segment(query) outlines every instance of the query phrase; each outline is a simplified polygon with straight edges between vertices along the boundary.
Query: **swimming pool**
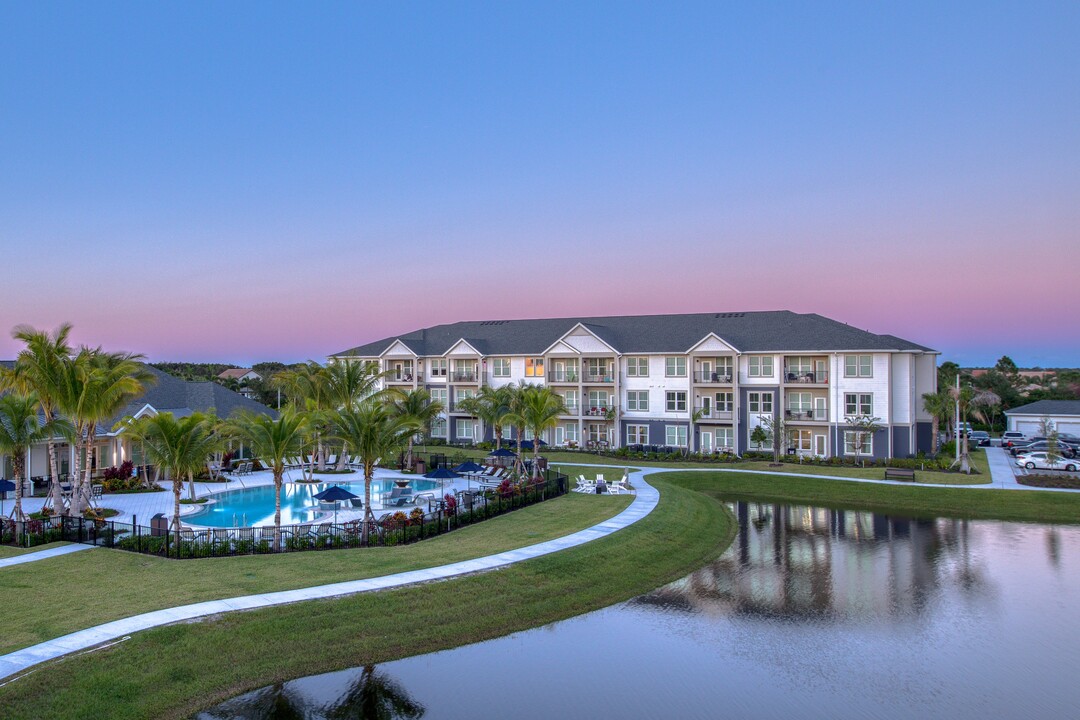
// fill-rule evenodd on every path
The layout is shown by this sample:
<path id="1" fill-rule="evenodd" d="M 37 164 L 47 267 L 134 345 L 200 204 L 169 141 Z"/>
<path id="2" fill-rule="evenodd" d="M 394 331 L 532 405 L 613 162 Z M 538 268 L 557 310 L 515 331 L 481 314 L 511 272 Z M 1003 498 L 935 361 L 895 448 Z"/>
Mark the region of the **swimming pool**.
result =
<path id="1" fill-rule="evenodd" d="M 273 485 L 255 487 L 223 492 L 212 496 L 213 502 L 198 512 L 184 517 L 183 521 L 188 524 L 213 527 L 261 526 L 273 524 L 275 502 Z M 318 501 L 313 496 L 333 485 L 339 485 L 362 498 L 364 494 L 364 485 L 362 481 L 315 483 L 311 484 L 287 483 L 283 485 L 281 501 L 281 522 L 286 525 L 312 521 L 318 514 Z M 416 479 L 409 482 L 415 492 L 439 491 L 439 482 L 430 480 Z M 388 491 L 395 486 L 392 480 L 372 480 L 372 496 L 377 499 L 382 492 Z"/>

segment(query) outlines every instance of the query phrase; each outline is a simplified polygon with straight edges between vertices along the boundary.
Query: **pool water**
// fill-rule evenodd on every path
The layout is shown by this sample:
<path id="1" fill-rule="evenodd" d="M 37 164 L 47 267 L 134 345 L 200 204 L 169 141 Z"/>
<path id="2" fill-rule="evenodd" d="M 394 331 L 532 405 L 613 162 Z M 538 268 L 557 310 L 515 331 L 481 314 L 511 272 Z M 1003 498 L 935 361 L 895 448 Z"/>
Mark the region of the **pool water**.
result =
<path id="1" fill-rule="evenodd" d="M 184 517 L 185 524 L 214 527 L 236 527 L 273 525 L 275 509 L 274 486 L 267 485 L 224 492 L 212 496 L 214 502 L 197 513 Z M 305 484 L 287 483 L 282 486 L 281 507 L 281 522 L 286 525 L 312 521 L 319 515 L 318 500 L 313 496 L 334 485 L 339 485 L 362 498 L 364 494 L 364 482 L 356 481 Z M 439 491 L 439 482 L 430 480 L 416 479 L 409 484 L 415 492 Z M 394 486 L 393 480 L 372 480 L 372 496 L 377 499 L 381 493 L 391 490 Z"/>

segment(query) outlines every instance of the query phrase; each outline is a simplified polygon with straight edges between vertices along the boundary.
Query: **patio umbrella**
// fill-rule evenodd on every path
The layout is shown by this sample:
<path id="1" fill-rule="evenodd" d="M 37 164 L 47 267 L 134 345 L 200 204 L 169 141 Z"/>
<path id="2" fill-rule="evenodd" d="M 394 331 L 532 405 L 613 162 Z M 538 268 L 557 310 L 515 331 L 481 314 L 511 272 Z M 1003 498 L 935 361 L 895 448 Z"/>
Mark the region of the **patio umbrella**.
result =
<path id="1" fill-rule="evenodd" d="M 501 448 L 489 453 L 489 457 L 516 457 L 517 455 L 515 452 L 507 448 Z"/>
<path id="2" fill-rule="evenodd" d="M 448 479 L 455 479 L 460 477 L 459 473 L 444 467 L 440 467 L 433 471 L 426 473 L 423 477 L 430 479 L 436 479 L 440 481 L 440 494 L 443 494 L 443 482 Z"/>
<path id="3" fill-rule="evenodd" d="M 313 496 L 323 502 L 335 502 L 334 521 L 335 525 L 337 520 L 338 501 L 355 499 L 359 496 L 337 485 L 335 485 Z"/>
<path id="4" fill-rule="evenodd" d="M 468 476 L 471 474 L 482 472 L 484 467 L 470 460 L 463 463 L 454 468 L 454 472 L 462 474 L 466 474 L 467 482 L 472 479 Z M 472 489 L 470 485 L 468 489 Z"/>
<path id="5" fill-rule="evenodd" d="M 533 440 L 522 440 L 521 446 L 523 450 L 533 450 Z M 541 439 L 539 442 L 539 446 L 542 447 L 549 445 L 547 442 Z"/>
<path id="6" fill-rule="evenodd" d="M 10 481 L 6 480 L 0 480 L 0 493 L 7 493 L 16 489 L 16 485 Z M 3 509 L 4 497 L 0 495 L 0 515 L 3 515 Z"/>

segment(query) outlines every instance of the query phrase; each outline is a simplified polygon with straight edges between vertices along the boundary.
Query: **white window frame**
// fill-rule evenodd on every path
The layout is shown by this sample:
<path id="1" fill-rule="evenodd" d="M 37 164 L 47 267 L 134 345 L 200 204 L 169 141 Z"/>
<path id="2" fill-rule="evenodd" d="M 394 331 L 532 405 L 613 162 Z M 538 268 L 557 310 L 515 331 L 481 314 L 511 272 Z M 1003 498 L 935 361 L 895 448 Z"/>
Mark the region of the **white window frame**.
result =
<path id="1" fill-rule="evenodd" d="M 688 436 L 688 428 L 684 425 L 665 425 L 665 445 L 669 447 L 686 447 Z M 675 440 L 676 441 L 672 442 L 672 434 L 674 430 Z"/>
<path id="2" fill-rule="evenodd" d="M 856 455 L 856 436 L 861 433 L 869 436 L 867 446 L 862 449 L 863 450 L 857 454 L 861 457 L 869 457 L 873 456 L 873 443 L 874 439 L 873 434 L 865 431 L 853 430 L 844 430 L 844 455 Z"/>
<path id="3" fill-rule="evenodd" d="M 873 355 L 859 354 L 857 355 L 844 355 L 844 378 L 873 378 Z"/>
<path id="4" fill-rule="evenodd" d="M 748 395 L 748 412 L 763 414 L 771 414 L 773 411 L 773 393 L 769 392 L 750 392 Z"/>
<path id="5" fill-rule="evenodd" d="M 448 362 L 446 358 L 436 358 L 429 360 L 429 375 L 433 377 L 447 377 L 448 371 Z"/>
<path id="6" fill-rule="evenodd" d="M 873 393 L 845 393 L 845 416 L 853 416 L 864 415 L 869 416 L 873 415 Z"/>
<path id="7" fill-rule="evenodd" d="M 433 418 L 430 427 L 430 434 L 432 437 L 447 438 L 448 422 L 446 417 L 440 415 Z"/>
<path id="8" fill-rule="evenodd" d="M 773 356 L 750 356 L 748 359 L 748 377 L 760 377 L 769 378 L 774 377 L 775 367 Z"/>
<path id="9" fill-rule="evenodd" d="M 589 390 L 589 409 L 595 408 L 599 409 L 611 407 L 611 396 L 609 392 L 605 390 Z M 605 398 L 601 403 L 600 399 L 601 397 Z"/>
<path id="10" fill-rule="evenodd" d="M 732 428 L 728 427 L 719 427 L 715 429 L 716 434 L 714 442 L 714 448 L 719 449 L 734 449 L 734 432 Z"/>
<path id="11" fill-rule="evenodd" d="M 684 356 L 667 356 L 665 359 L 665 377 L 674 378 L 680 378 L 687 377 L 687 358 Z"/>
<path id="12" fill-rule="evenodd" d="M 448 388 L 444 387 L 438 388 L 430 388 L 428 391 L 432 402 L 440 402 L 445 410 L 448 406 Z"/>
<path id="13" fill-rule="evenodd" d="M 579 396 L 577 390 L 566 390 L 562 395 L 564 403 L 568 411 L 576 413 L 579 406 Z"/>
<path id="14" fill-rule="evenodd" d="M 511 358 L 494 358 L 492 362 L 492 376 L 495 378 L 507 378 L 511 377 Z"/>
<path id="15" fill-rule="evenodd" d="M 716 392 L 714 398 L 714 406 L 717 412 L 733 412 L 734 406 L 734 392 Z"/>
<path id="16" fill-rule="evenodd" d="M 649 445 L 649 425 L 627 425 L 627 444 L 630 445 L 634 444 Z"/>
<path id="17" fill-rule="evenodd" d="M 665 408 L 666 412 L 687 412 L 687 393 L 684 391 L 667 391 L 665 394 Z"/>
<path id="18" fill-rule="evenodd" d="M 467 439 L 471 441 L 475 441 L 475 428 L 473 420 L 466 418 L 458 418 L 456 422 L 455 431 L 455 439 Z M 467 432 L 462 432 L 462 428 L 467 429 Z"/>
<path id="19" fill-rule="evenodd" d="M 627 377 L 649 377 L 649 357 L 629 357 L 627 360 Z"/>
<path id="20" fill-rule="evenodd" d="M 542 378 L 545 376 L 544 361 L 544 357 L 530 357 L 525 359 L 525 377 Z"/>
<path id="21" fill-rule="evenodd" d="M 627 390 L 627 411 L 647 412 L 649 409 L 649 390 Z"/>

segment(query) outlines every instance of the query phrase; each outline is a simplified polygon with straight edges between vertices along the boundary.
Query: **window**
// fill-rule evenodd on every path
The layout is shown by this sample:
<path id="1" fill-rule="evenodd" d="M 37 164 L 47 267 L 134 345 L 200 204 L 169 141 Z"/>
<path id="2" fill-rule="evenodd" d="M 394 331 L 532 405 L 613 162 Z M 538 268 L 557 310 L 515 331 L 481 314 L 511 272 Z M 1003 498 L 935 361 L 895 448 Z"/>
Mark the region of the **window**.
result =
<path id="1" fill-rule="evenodd" d="M 576 382 L 578 379 L 578 366 L 576 360 L 555 360 L 553 364 L 553 370 L 552 379 L 557 382 Z"/>
<path id="2" fill-rule="evenodd" d="M 602 391 L 590 390 L 588 398 L 589 402 L 587 410 L 598 414 L 605 411 L 609 405 L 609 395 L 607 391 Z"/>
<path id="3" fill-rule="evenodd" d="M 721 427 L 716 429 L 716 445 L 717 449 L 725 449 L 734 450 L 734 438 L 732 428 Z"/>
<path id="4" fill-rule="evenodd" d="M 472 420 L 466 419 L 458 419 L 456 422 L 456 438 L 463 439 L 472 440 L 474 436 L 474 424 Z"/>
<path id="5" fill-rule="evenodd" d="M 527 377 L 544 377 L 544 358 L 526 358 L 525 375 Z"/>
<path id="6" fill-rule="evenodd" d="M 467 389 L 459 388 L 455 390 L 455 402 L 458 404 L 463 401 L 476 397 L 477 391 L 473 389 Z M 456 405 L 454 409 L 458 409 Z"/>
<path id="7" fill-rule="evenodd" d="M 441 404 L 445 410 L 447 406 L 448 394 L 448 389 L 444 387 L 442 388 L 433 388 L 428 391 L 430 395 L 432 402 L 437 402 Z"/>
<path id="8" fill-rule="evenodd" d="M 864 415 L 869 416 L 873 414 L 872 409 L 872 394 L 866 393 L 845 393 L 845 415 L 849 416 Z"/>
<path id="9" fill-rule="evenodd" d="M 627 444 L 631 445 L 636 444 L 645 445 L 649 444 L 649 427 L 646 425 L 627 425 Z"/>
<path id="10" fill-rule="evenodd" d="M 773 356 L 753 356 L 748 358 L 748 373 L 749 377 L 771 377 L 774 375 L 773 364 Z"/>
<path id="11" fill-rule="evenodd" d="M 721 392 L 719 393 L 715 393 L 715 400 L 716 410 L 719 412 L 733 412 L 733 392 Z"/>
<path id="12" fill-rule="evenodd" d="M 579 395 L 577 390 L 569 390 L 562 394 L 565 406 L 569 412 L 577 413 Z"/>
<path id="13" fill-rule="evenodd" d="M 667 357 L 665 361 L 665 377 L 686 377 L 687 372 L 686 357 Z"/>
<path id="14" fill-rule="evenodd" d="M 477 364 L 475 360 L 460 360 L 454 360 L 453 368 L 454 370 L 454 381 L 473 382 L 476 378 L 476 374 Z"/>
<path id="15" fill-rule="evenodd" d="M 752 413 L 772 413 L 773 394 L 770 392 L 758 393 L 760 392 L 752 392 L 748 394 L 748 411 Z"/>
<path id="16" fill-rule="evenodd" d="M 873 434 L 862 431 L 844 431 L 844 452 L 848 455 L 854 455 L 869 456 L 873 454 Z"/>
<path id="17" fill-rule="evenodd" d="M 587 380 L 595 381 L 612 382 L 612 377 L 611 365 L 608 360 L 601 358 L 590 358 L 585 360 L 585 371 Z"/>
<path id="18" fill-rule="evenodd" d="M 732 361 L 731 357 L 721 357 L 716 359 L 716 372 L 721 379 L 733 376 Z"/>
<path id="19" fill-rule="evenodd" d="M 649 407 L 649 391 L 627 391 L 627 411 L 648 411 Z"/>
<path id="20" fill-rule="evenodd" d="M 579 426 L 575 423 L 569 423 L 565 425 L 565 438 L 568 443 L 570 442 L 577 443 L 579 442 Z"/>
<path id="21" fill-rule="evenodd" d="M 446 377 L 447 373 L 447 360 L 444 358 L 430 360 L 429 367 L 429 372 L 432 377 Z"/>
<path id="22" fill-rule="evenodd" d="M 674 447 L 685 447 L 687 444 L 687 427 L 683 425 L 665 425 L 666 445 Z"/>
<path id="23" fill-rule="evenodd" d="M 687 408 L 687 393 L 680 391 L 670 391 L 666 393 L 666 408 L 667 412 L 685 412 Z"/>
<path id="24" fill-rule="evenodd" d="M 788 394 L 789 402 L 789 409 L 794 413 L 810 412 L 812 409 L 812 397 L 811 393 L 802 393 L 794 392 Z"/>
<path id="25" fill-rule="evenodd" d="M 443 438 L 446 437 L 447 427 L 447 418 L 439 416 L 433 419 L 431 423 L 431 428 L 430 432 L 433 437 L 439 437 Z"/>
<path id="26" fill-rule="evenodd" d="M 630 357 L 627 361 L 627 377 L 649 377 L 649 359 L 646 357 Z"/>
<path id="27" fill-rule="evenodd" d="M 509 378 L 511 375 L 511 362 L 509 358 L 495 358 L 493 361 L 493 377 L 500 378 Z"/>
<path id="28" fill-rule="evenodd" d="M 852 378 L 857 377 L 868 378 L 873 376 L 872 367 L 872 355 L 845 355 L 845 377 Z"/>

